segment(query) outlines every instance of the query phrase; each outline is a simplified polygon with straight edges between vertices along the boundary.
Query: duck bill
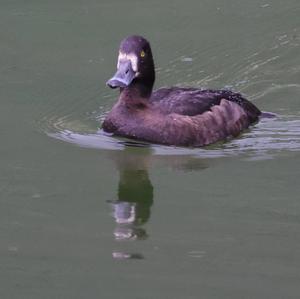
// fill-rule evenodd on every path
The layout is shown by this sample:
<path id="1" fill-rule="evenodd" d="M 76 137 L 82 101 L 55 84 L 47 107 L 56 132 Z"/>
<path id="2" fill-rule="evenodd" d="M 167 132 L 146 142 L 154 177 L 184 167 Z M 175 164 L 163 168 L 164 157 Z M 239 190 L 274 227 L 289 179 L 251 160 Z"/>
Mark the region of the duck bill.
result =
<path id="1" fill-rule="evenodd" d="M 121 87 L 122 88 L 129 86 L 135 77 L 135 73 L 132 68 L 131 62 L 129 60 L 119 61 L 118 69 L 114 76 L 105 83 L 110 87 L 113 88 Z"/>

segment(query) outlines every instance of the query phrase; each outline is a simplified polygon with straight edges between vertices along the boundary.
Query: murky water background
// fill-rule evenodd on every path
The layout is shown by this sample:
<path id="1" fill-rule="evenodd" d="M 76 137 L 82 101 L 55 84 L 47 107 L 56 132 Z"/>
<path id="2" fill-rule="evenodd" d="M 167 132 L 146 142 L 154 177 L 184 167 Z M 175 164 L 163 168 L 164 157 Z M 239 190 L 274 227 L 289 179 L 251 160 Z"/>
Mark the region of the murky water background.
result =
<path id="1" fill-rule="evenodd" d="M 300 152 L 300 6 L 299 0 L 236 1 L 174 1 L 167 3 L 159 1 L 0 1 L 0 84 L 1 164 L 0 181 L 0 298 L 269 298 L 299 298 L 300 290 L 300 198 L 299 194 Z M 133 33 L 145 35 L 151 42 L 157 69 L 156 87 L 176 85 L 234 89 L 243 93 L 263 110 L 277 113 L 277 118 L 264 119 L 237 139 L 200 149 L 187 149 L 135 143 L 105 135 L 100 129 L 100 122 L 116 100 L 117 92 L 108 89 L 104 84 L 115 70 L 117 51 L 121 38 Z"/>

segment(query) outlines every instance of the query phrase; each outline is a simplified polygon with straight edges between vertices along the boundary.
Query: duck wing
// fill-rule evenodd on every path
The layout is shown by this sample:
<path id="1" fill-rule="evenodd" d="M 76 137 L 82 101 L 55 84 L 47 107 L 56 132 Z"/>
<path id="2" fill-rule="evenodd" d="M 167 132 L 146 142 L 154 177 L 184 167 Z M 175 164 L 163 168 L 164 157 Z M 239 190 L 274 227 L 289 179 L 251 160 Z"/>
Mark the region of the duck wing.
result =
<path id="1" fill-rule="evenodd" d="M 165 114 L 175 113 L 180 115 L 191 116 L 201 115 L 207 111 L 212 111 L 212 107 L 221 104 L 221 100 L 225 100 L 236 103 L 243 108 L 247 115 L 250 123 L 257 121 L 258 117 L 261 113 L 259 109 L 253 104 L 243 97 L 240 93 L 236 93 L 229 90 L 217 90 L 190 88 L 185 88 L 174 87 L 170 88 L 162 88 L 153 92 L 151 97 L 149 100 L 152 105 L 162 113 Z"/>

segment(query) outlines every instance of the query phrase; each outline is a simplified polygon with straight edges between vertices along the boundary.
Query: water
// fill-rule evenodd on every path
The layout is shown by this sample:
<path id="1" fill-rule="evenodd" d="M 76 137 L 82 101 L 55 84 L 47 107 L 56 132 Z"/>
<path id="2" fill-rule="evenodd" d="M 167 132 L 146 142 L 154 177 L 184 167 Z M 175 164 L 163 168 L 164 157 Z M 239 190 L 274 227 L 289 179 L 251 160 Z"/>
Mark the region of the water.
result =
<path id="1" fill-rule="evenodd" d="M 300 122 L 300 17 L 299 0 L 278 1 L 173 1 L 169 3 L 132 1 L 65 1 L 0 1 L 0 97 L 1 101 L 0 244 L 0 298 L 295 298 L 299 298 L 300 260 L 300 206 L 299 202 Z M 151 41 L 157 69 L 156 87 L 176 85 L 231 89 L 242 92 L 261 109 L 275 113 L 277 118 L 265 119 L 236 139 L 199 149 L 166 147 L 133 142 L 105 135 L 100 129 L 100 123 L 115 101 L 118 93 L 107 88 L 104 83 L 115 71 L 117 51 L 120 40 L 133 32 L 144 35 Z"/>

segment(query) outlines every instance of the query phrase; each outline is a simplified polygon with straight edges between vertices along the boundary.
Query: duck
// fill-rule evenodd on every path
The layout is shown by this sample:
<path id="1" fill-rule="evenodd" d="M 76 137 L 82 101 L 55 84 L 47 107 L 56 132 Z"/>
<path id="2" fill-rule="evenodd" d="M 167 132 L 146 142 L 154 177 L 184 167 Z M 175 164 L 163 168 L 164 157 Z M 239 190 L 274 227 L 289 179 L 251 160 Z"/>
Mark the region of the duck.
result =
<path id="1" fill-rule="evenodd" d="M 119 88 L 120 93 L 117 101 L 103 121 L 102 128 L 105 132 L 118 136 L 151 143 L 173 146 L 194 147 L 201 147 L 238 136 L 251 125 L 256 123 L 259 119 L 261 112 L 256 106 L 239 93 L 224 89 L 217 90 L 192 87 L 163 87 L 153 91 L 153 87 L 155 80 L 155 70 L 154 61 L 150 44 L 143 36 L 133 35 L 122 40 L 119 49 L 116 74 L 105 83 L 111 88 Z"/>

